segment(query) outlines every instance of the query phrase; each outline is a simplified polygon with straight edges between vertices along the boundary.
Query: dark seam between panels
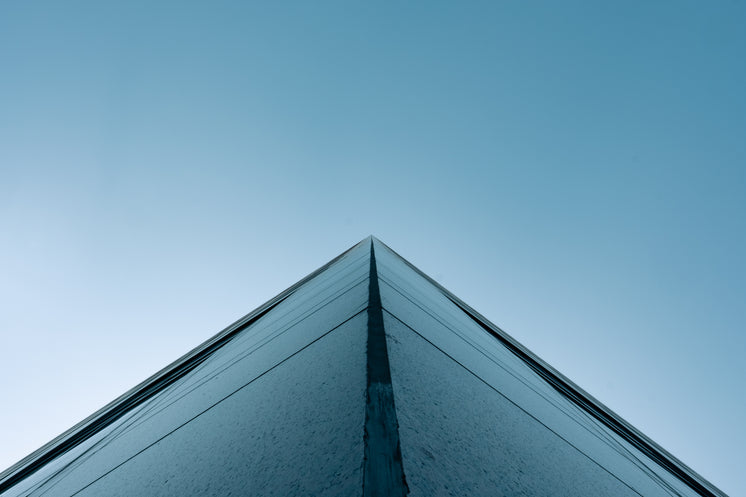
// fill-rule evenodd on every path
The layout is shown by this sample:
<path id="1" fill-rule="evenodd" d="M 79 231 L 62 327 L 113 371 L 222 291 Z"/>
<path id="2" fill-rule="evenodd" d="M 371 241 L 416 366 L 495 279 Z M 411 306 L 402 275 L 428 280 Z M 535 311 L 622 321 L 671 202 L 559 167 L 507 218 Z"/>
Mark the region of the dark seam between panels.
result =
<path id="1" fill-rule="evenodd" d="M 366 405 L 364 435 L 363 490 L 363 497 L 405 496 L 408 492 L 403 470 L 398 428 L 387 348 L 374 248 L 371 240 L 368 316 L 367 369 Z"/>

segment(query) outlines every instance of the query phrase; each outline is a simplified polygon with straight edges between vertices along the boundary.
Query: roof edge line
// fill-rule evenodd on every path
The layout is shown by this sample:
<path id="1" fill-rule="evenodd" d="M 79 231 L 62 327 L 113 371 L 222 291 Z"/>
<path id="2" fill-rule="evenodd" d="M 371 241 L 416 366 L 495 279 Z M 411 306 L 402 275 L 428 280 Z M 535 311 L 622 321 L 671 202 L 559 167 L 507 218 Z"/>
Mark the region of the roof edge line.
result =
<path id="1" fill-rule="evenodd" d="M 367 238 L 357 243 L 266 302 L 146 379 L 22 459 L 0 473 L 0 493 L 10 488 L 39 469 L 45 464 L 81 443 L 88 437 L 104 428 L 129 411 L 189 372 L 228 342 L 238 333 L 255 322 L 291 295 L 299 288 L 335 263 L 367 240 Z"/>
<path id="2" fill-rule="evenodd" d="M 654 461 L 673 473 L 697 492 L 716 497 L 728 497 L 723 492 L 624 419 L 555 369 L 539 358 L 502 330 L 465 304 L 450 295 L 445 296 L 491 335 L 502 343 L 559 393 L 577 405 Z"/>
<path id="3" fill-rule="evenodd" d="M 525 362 L 538 374 L 561 393 L 640 450 L 649 457 L 674 473 L 697 492 L 714 497 L 729 497 L 725 493 L 632 425 L 536 355 L 518 341 L 467 304 L 384 243 L 376 240 L 395 255 L 414 271 L 436 287 L 450 300 L 491 335 L 503 343 L 516 355 Z"/>

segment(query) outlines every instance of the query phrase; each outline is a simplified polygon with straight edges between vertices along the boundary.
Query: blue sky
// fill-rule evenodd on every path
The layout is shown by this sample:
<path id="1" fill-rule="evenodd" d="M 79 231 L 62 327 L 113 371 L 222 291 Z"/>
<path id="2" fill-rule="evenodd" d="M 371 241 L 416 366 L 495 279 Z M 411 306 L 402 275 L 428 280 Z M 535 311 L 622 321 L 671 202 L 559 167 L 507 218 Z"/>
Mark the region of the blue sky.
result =
<path id="1" fill-rule="evenodd" d="M 746 3 L 726 0 L 711 2 L 424 2 L 418 3 L 278 2 L 4 2 L 0 8 L 0 334 L 0 389 L 0 467 L 8 466 L 368 234 L 380 238 L 727 493 L 746 494 L 742 469 L 746 411 L 746 332 Z"/>

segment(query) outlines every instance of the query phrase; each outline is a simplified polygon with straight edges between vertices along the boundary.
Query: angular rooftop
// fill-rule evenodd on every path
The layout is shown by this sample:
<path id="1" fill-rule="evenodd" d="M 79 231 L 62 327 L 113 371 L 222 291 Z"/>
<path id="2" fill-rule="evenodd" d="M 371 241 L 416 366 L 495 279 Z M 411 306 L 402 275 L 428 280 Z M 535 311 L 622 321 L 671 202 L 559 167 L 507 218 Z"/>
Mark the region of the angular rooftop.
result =
<path id="1" fill-rule="evenodd" d="M 374 237 L 370 236 L 1 474 L 0 496 L 201 495 L 487 495 L 720 496 L 724 494 Z"/>

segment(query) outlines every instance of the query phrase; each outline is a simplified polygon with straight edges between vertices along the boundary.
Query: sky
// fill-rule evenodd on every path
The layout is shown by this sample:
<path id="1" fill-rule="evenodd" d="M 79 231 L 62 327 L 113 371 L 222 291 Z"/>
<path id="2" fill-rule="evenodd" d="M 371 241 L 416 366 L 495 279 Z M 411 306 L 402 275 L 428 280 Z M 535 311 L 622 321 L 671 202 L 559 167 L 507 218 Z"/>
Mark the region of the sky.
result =
<path id="1" fill-rule="evenodd" d="M 0 469 L 17 461 L 366 236 L 375 235 L 726 493 L 746 496 L 743 449 L 746 444 L 746 324 L 746 3 L 740 1 L 506 2 L 104 2 L 2 2 L 0 12 Z"/>

